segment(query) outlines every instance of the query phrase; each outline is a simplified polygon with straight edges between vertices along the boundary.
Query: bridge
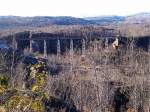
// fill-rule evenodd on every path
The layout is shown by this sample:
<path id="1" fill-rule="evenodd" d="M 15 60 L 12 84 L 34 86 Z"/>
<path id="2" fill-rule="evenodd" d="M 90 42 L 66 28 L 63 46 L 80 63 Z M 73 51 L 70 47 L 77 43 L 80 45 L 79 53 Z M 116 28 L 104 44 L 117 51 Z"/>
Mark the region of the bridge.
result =
<path id="1" fill-rule="evenodd" d="M 91 41 L 87 38 L 83 37 L 70 37 L 64 36 L 64 37 L 57 35 L 55 36 L 57 37 L 46 37 L 48 36 L 40 37 L 33 37 L 34 32 L 30 32 L 28 37 L 21 38 L 17 38 L 14 36 L 12 41 L 12 45 L 14 48 L 15 49 L 20 49 L 18 48 L 24 44 L 28 44 L 27 47 L 29 48 L 29 52 L 32 53 L 34 52 L 33 48 L 33 44 L 37 42 L 38 42 L 39 46 L 39 47 L 43 49 L 43 57 L 45 57 L 46 58 L 48 54 L 48 50 L 52 49 L 56 49 L 56 55 L 60 55 L 62 50 L 63 49 L 68 48 L 73 54 L 74 49 L 78 47 L 79 48 L 81 48 L 82 55 L 84 55 L 86 48 L 87 42 Z M 108 42 L 110 39 L 113 40 L 117 37 L 114 36 L 109 36 L 111 37 L 97 37 L 92 40 L 98 40 L 96 41 L 103 40 L 105 44 L 108 44 Z M 97 44 L 101 44 L 99 41 Z M 54 44 L 53 46 L 52 48 L 52 44 Z"/>

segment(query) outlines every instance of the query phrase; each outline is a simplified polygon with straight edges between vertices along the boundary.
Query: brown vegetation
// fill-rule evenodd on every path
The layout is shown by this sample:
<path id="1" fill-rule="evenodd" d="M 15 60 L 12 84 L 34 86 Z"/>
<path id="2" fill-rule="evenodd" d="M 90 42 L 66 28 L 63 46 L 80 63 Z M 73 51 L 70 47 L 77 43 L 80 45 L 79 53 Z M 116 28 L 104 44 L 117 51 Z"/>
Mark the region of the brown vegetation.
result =
<path id="1" fill-rule="evenodd" d="M 28 103 L 32 104 L 41 111 L 62 112 L 64 111 L 69 112 L 77 112 L 72 110 L 74 109 L 83 112 L 139 112 L 143 111 L 146 112 L 149 110 L 150 98 L 150 87 L 149 89 L 150 81 L 149 73 L 150 61 L 150 51 L 147 52 L 134 46 L 134 39 L 129 42 L 125 47 L 120 45 L 119 44 L 118 49 L 113 49 L 111 44 L 110 46 L 106 41 L 102 47 L 100 40 L 96 40 L 88 43 L 84 52 L 81 56 L 81 51 L 77 51 L 70 54 L 69 50 L 62 55 L 48 55 L 47 65 L 49 68 L 49 76 L 47 70 L 46 73 L 47 74 L 46 79 L 44 73 L 39 73 L 35 70 L 40 71 L 36 65 L 34 65 L 32 73 L 31 67 L 28 71 L 22 64 L 16 64 L 12 63 L 8 66 L 5 61 L 1 61 L 1 65 L 6 65 L 7 71 L 7 76 L 10 77 L 10 82 L 6 89 L 15 89 L 18 93 L 16 97 L 13 92 L 13 97 L 6 98 L 7 100 L 12 98 L 12 100 L 19 99 L 19 100 L 15 105 L 15 109 L 13 105 L 14 103 L 12 101 L 10 108 L 15 110 L 19 104 L 25 104 L 25 107 L 19 106 L 23 110 L 27 106 L 26 101 L 20 101 L 26 99 Z M 62 26 L 57 29 L 57 26 L 52 26 L 53 33 L 61 33 L 65 35 L 81 35 L 85 37 L 89 36 L 89 35 L 93 38 L 90 34 L 98 32 L 103 29 L 97 26 L 91 27 L 85 27 L 73 26 L 65 27 L 66 29 Z M 36 96 L 35 92 L 44 92 L 45 93 L 38 97 L 38 102 L 45 100 L 45 96 L 49 99 L 48 106 L 48 110 L 43 110 L 45 109 L 42 104 L 38 104 L 34 98 Z M 42 86 L 42 90 L 41 88 L 36 91 L 34 83 L 39 86 Z M 29 101 L 27 97 L 29 92 L 35 96 L 29 97 Z M 26 81 L 25 78 L 27 75 L 31 76 Z M 32 105 L 29 105 L 28 112 L 32 108 Z M 30 84 L 28 88 L 24 84 L 24 83 Z M 2 102 L 1 109 L 3 109 L 4 103 Z M 1 75 L 2 77 L 6 73 L 2 72 Z M 37 76 L 43 76 L 44 74 L 44 78 L 40 78 Z M 1 56 L 1 60 L 3 60 L 3 53 Z M 3 83 L 1 83 L 0 87 L 3 87 Z M 6 90 L 1 89 L 3 93 Z M 49 29 L 44 28 L 47 32 Z M 32 97 L 35 100 L 31 101 Z M 42 28 L 37 30 L 44 30 Z M 36 55 L 38 58 L 39 56 L 37 53 Z M 14 56 L 10 57 L 14 59 Z M 38 81 L 34 80 L 38 78 Z M 0 82 L 4 82 L 2 79 Z M 96 32 L 90 31 L 92 30 Z M 22 110 L 18 110 L 21 112 Z"/>

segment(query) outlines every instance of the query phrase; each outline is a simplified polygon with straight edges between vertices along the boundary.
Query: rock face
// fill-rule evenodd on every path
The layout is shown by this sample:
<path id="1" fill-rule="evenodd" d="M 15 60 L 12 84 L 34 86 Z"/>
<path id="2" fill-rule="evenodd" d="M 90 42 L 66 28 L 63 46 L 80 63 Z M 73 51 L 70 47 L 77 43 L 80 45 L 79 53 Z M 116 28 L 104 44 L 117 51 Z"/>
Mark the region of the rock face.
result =
<path id="1" fill-rule="evenodd" d="M 8 77 L 9 76 L 0 76 L 0 92 L 1 96 L 0 101 L 1 105 L 5 107 L 3 109 L 8 111 L 9 112 L 14 111 L 18 111 L 23 112 L 21 111 L 26 111 L 31 112 L 29 111 L 38 112 L 45 112 L 44 107 L 44 102 L 42 102 L 42 98 L 43 99 L 49 98 L 44 95 L 46 95 L 46 91 L 43 91 L 43 86 L 45 86 L 47 80 L 46 79 L 47 75 L 48 77 L 48 70 L 45 61 L 41 59 L 37 59 L 37 63 L 35 64 L 31 64 L 31 63 L 26 67 L 30 69 L 27 70 L 28 74 L 26 77 L 27 78 L 23 81 L 27 82 L 28 85 L 22 90 L 15 88 L 9 87 L 11 78 L 10 80 Z"/>
<path id="2" fill-rule="evenodd" d="M 6 111 L 4 106 L 0 106 L 0 112 L 6 112 Z"/>
<path id="3" fill-rule="evenodd" d="M 79 112 L 74 104 L 71 103 L 62 99 L 59 99 L 49 95 L 47 90 L 45 88 L 47 81 L 48 71 L 48 67 L 45 59 L 41 58 L 38 58 L 36 63 L 26 63 L 27 68 L 26 69 L 28 73 L 26 76 L 27 77 L 23 80 L 27 83 L 26 84 L 25 88 L 22 89 L 14 88 L 9 87 L 8 85 L 10 82 L 10 80 L 4 77 L 0 76 L 0 112 L 10 112 L 14 111 L 25 112 L 47 112 L 52 111 L 50 110 L 54 108 L 58 110 L 61 109 L 67 110 L 65 111 L 68 112 Z"/>

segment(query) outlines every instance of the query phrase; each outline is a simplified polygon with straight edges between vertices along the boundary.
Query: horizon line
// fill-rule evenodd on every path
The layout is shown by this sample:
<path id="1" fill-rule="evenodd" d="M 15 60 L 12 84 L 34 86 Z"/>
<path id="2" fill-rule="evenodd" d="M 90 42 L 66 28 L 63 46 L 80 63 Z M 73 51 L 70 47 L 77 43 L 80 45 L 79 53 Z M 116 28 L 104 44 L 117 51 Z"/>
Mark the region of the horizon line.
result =
<path id="1" fill-rule="evenodd" d="M 150 14 L 150 12 L 139 12 L 137 13 L 125 15 L 113 14 L 106 14 L 98 15 L 84 16 L 78 16 L 64 15 L 60 15 L 56 16 L 52 15 L 36 15 L 32 16 L 28 15 L 23 16 L 21 15 L 12 15 L 14 14 L 10 15 L 12 14 L 8 15 L 10 14 L 6 15 L 0 15 L 0 17 L 68 17 L 81 18 L 95 17 L 106 17 L 117 16 L 124 17 L 136 15 L 141 14 Z"/>

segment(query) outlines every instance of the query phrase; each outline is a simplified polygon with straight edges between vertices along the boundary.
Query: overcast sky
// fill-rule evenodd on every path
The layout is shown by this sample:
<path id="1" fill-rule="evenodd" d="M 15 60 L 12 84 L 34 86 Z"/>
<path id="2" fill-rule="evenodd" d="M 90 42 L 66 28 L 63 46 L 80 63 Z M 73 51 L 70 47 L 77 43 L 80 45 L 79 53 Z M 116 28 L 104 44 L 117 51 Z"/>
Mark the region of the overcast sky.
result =
<path id="1" fill-rule="evenodd" d="M 0 0 L 0 15 L 7 15 L 26 16 L 65 16 L 84 17 L 91 16 L 110 15 L 120 15 L 124 16 L 125 15 L 129 15 L 142 12 L 150 12 L 150 0 Z"/>

